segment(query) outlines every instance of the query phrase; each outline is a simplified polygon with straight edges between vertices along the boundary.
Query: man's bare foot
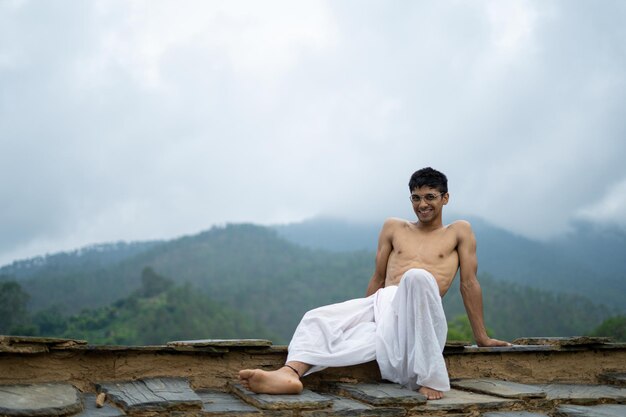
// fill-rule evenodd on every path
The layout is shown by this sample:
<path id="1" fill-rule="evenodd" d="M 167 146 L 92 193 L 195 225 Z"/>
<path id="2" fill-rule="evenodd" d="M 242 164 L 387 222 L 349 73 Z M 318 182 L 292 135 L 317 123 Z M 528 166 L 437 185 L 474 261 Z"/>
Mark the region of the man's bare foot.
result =
<path id="1" fill-rule="evenodd" d="M 419 392 L 425 396 L 429 400 L 435 400 L 442 399 L 444 394 L 440 391 L 435 390 L 424 386 L 418 389 L 418 393 Z"/>
<path id="2" fill-rule="evenodd" d="M 302 392 L 303 386 L 296 373 L 291 369 L 284 367 L 274 371 L 266 371 L 258 369 L 249 369 L 239 371 L 239 378 L 243 386 L 251 391 L 256 393 L 273 394 L 298 394 Z"/>

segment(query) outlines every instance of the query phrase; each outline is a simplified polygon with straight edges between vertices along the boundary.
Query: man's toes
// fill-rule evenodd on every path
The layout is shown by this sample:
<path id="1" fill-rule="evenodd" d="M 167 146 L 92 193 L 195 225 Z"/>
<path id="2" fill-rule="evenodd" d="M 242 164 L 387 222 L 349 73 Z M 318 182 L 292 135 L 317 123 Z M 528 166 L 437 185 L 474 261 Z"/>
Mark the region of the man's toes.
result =
<path id="1" fill-rule="evenodd" d="M 243 370 L 239 371 L 239 379 L 244 380 L 251 378 L 255 371 L 247 369 L 245 370 Z"/>

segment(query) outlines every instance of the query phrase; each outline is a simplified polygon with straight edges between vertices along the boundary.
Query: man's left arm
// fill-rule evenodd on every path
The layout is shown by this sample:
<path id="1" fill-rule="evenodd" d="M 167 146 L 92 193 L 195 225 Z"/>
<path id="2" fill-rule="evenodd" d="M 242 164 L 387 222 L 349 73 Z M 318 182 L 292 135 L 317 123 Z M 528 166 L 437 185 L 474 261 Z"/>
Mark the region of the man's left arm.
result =
<path id="1" fill-rule="evenodd" d="M 482 290 L 476 276 L 477 270 L 476 239 L 469 223 L 464 221 L 460 221 L 455 223 L 458 228 L 458 244 L 457 248 L 459 256 L 461 286 L 461 293 L 465 307 L 472 329 L 476 343 L 480 346 L 490 347 L 499 346 L 510 346 L 511 344 L 507 342 L 490 338 L 487 333 L 484 323 Z"/>

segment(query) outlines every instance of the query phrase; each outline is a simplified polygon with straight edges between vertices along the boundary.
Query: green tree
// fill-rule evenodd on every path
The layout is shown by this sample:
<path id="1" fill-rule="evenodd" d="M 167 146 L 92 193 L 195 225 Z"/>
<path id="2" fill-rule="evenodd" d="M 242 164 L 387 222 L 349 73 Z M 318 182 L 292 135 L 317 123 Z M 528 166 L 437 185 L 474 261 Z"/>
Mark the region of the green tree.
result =
<path id="1" fill-rule="evenodd" d="M 0 333 L 11 333 L 14 328 L 26 324 L 29 320 L 28 316 L 27 305 L 30 296 L 21 288 L 20 284 L 14 281 L 0 283 Z"/>
<path id="2" fill-rule="evenodd" d="M 469 320 L 466 315 L 458 315 L 453 318 L 448 324 L 448 330 L 447 341 L 469 341 L 473 340 L 473 334 Z"/>
<path id="3" fill-rule="evenodd" d="M 609 318 L 602 322 L 598 327 L 594 329 L 591 335 L 594 336 L 602 336 L 614 338 L 613 339 L 618 342 L 626 342 L 626 316 L 622 315 L 620 315 L 613 317 Z"/>
<path id="4" fill-rule="evenodd" d="M 32 320 L 32 324 L 36 329 L 37 335 L 52 337 L 62 335 L 65 331 L 67 327 L 67 319 L 63 312 L 63 306 L 55 305 L 34 314 Z"/>
<path id="5" fill-rule="evenodd" d="M 158 274 L 150 267 L 145 267 L 142 271 L 141 280 L 142 284 L 142 288 L 140 290 L 140 295 L 144 297 L 152 297 L 170 289 L 174 285 L 173 281 Z"/>

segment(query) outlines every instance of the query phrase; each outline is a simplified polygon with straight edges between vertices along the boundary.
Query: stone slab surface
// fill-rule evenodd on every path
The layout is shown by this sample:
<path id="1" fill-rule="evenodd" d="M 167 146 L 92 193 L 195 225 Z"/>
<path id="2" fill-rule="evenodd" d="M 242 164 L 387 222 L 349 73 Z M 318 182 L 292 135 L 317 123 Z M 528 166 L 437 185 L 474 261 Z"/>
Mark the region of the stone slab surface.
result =
<path id="1" fill-rule="evenodd" d="M 202 408 L 202 401 L 198 395 L 191 389 L 187 380 L 183 378 L 151 378 L 134 381 L 128 381 L 97 384 L 98 391 L 107 393 L 107 398 L 123 408 L 127 412 L 141 411 L 145 410 L 156 411 L 179 410 L 184 409 L 193 410 Z"/>
<path id="2" fill-rule="evenodd" d="M 83 345 L 87 344 L 87 341 L 83 340 L 60 338 L 41 337 L 21 336 L 0 336 L 0 344 L 7 344 L 7 345 L 23 343 L 35 344 L 58 345 Z"/>
<path id="3" fill-rule="evenodd" d="M 240 397 L 244 401 L 256 407 L 267 410 L 316 409 L 328 408 L 332 405 L 332 400 L 314 392 L 306 389 L 299 395 L 280 395 L 258 394 L 251 392 L 239 384 L 230 383 L 230 387 L 233 393 Z"/>
<path id="4" fill-rule="evenodd" d="M 426 404 L 415 407 L 411 411 L 428 412 L 443 412 L 454 411 L 465 412 L 471 410 L 475 410 L 494 409 L 511 406 L 520 402 L 520 400 L 502 398 L 481 394 L 473 393 L 452 389 L 444 394 L 444 398 L 439 400 L 429 400 Z"/>
<path id="5" fill-rule="evenodd" d="M 466 346 L 471 346 L 472 344 L 471 342 L 467 341 L 447 341 L 444 348 L 444 353 L 456 353 L 463 352 Z"/>
<path id="6" fill-rule="evenodd" d="M 450 381 L 453 387 L 481 393 L 508 398 L 545 398 L 546 394 L 540 387 L 536 386 L 501 380 L 485 378 L 486 379 L 462 379 Z"/>
<path id="7" fill-rule="evenodd" d="M 564 404 L 557 407 L 556 414 L 557 416 L 576 417 L 622 417 L 626 416 L 626 405 L 606 404 L 591 406 L 582 406 L 578 405 Z"/>
<path id="8" fill-rule="evenodd" d="M 167 343 L 168 346 L 201 347 L 218 347 L 239 348 L 262 347 L 268 347 L 272 345 L 271 340 L 259 339 L 205 339 L 201 340 L 173 341 Z"/>
<path id="9" fill-rule="evenodd" d="M 558 351 L 562 348 L 558 346 L 546 345 L 515 345 L 515 344 L 511 346 L 497 347 L 480 347 L 476 345 L 468 346 L 464 348 L 464 353 L 500 353 L 523 352 L 543 352 Z"/>
<path id="10" fill-rule="evenodd" d="M 244 402 L 239 398 L 231 394 L 217 391 L 198 391 L 197 393 L 203 402 L 203 414 L 220 416 L 225 415 L 230 415 L 237 416 L 251 414 L 261 414 L 261 410 Z"/>
<path id="11" fill-rule="evenodd" d="M 540 337 L 520 338 L 513 341 L 513 344 L 522 345 L 542 345 L 565 346 L 579 346 L 598 345 L 612 342 L 610 337 L 604 337 L 576 336 L 574 337 Z"/>
<path id="12" fill-rule="evenodd" d="M 386 383 L 360 384 L 350 384 L 338 383 L 333 386 L 334 391 L 344 396 L 350 397 L 363 402 L 373 405 L 409 405 L 422 404 L 426 403 L 426 397 L 418 392 L 402 387 L 397 384 Z"/>
<path id="13" fill-rule="evenodd" d="M 0 386 L 0 415 L 5 416 L 64 416 L 73 414 L 82 411 L 83 407 L 80 395 L 77 389 L 70 384 L 58 383 L 40 383 L 42 384 L 19 385 L 4 385 Z"/>
<path id="14" fill-rule="evenodd" d="M 483 413 L 480 417 L 549 417 L 549 414 L 540 413 L 523 411 L 506 411 L 502 412 L 493 412 Z"/>
<path id="15" fill-rule="evenodd" d="M 626 388 L 617 387 L 606 385 L 567 384 L 549 384 L 545 385 L 539 385 L 546 394 L 547 400 L 572 400 L 579 404 L 583 404 L 597 402 L 603 400 L 609 400 L 622 401 L 626 400 Z"/>
<path id="16" fill-rule="evenodd" d="M 86 341 L 81 340 L 54 338 L 20 336 L 19 336 L 0 336 L 0 352 L 15 353 L 29 353 L 33 354 L 38 353 L 44 353 L 49 352 L 50 349 L 62 349 L 71 348 L 80 345 L 86 345 Z"/>
<path id="17" fill-rule="evenodd" d="M 626 386 L 626 372 L 611 372 L 609 373 L 604 373 L 599 376 L 600 381 L 613 385 Z"/>
<path id="18" fill-rule="evenodd" d="M 71 417 L 122 417 L 127 415 L 123 411 L 118 408 L 111 405 L 110 403 L 106 402 L 102 408 L 96 408 L 96 394 L 85 394 L 83 397 L 84 410 L 80 413 Z"/>
<path id="19" fill-rule="evenodd" d="M 351 399 L 329 394 L 324 394 L 323 396 L 332 400 L 332 404 L 330 408 L 322 410 L 315 410 L 302 412 L 301 417 L 350 417 L 355 416 L 382 417 L 405 416 L 407 411 L 403 408 L 393 407 L 376 407 Z"/>

